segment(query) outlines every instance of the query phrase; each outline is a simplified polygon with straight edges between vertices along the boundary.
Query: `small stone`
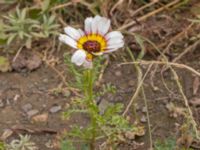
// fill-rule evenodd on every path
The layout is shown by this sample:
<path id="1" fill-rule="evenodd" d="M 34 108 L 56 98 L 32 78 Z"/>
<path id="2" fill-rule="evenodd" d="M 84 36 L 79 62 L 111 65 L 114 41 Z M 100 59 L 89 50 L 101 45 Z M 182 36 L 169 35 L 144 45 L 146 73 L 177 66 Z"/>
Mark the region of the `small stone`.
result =
<path id="1" fill-rule="evenodd" d="M 140 120 L 142 123 L 146 123 L 147 121 L 146 116 L 143 115 Z"/>
<path id="2" fill-rule="evenodd" d="M 103 98 L 98 106 L 100 111 L 100 114 L 103 114 L 108 107 L 112 105 L 113 104 L 104 99 Z"/>
<path id="3" fill-rule="evenodd" d="M 131 140 L 135 139 L 135 133 L 130 131 L 128 131 L 125 133 L 126 139 L 127 137 L 130 141 Z"/>
<path id="4" fill-rule="evenodd" d="M 159 87 L 155 86 L 153 88 L 154 93 L 155 92 L 159 91 Z"/>
<path id="5" fill-rule="evenodd" d="M 37 122 L 47 122 L 48 118 L 48 113 L 43 113 L 45 114 L 40 114 L 33 117 L 32 120 L 32 121 Z"/>
<path id="6" fill-rule="evenodd" d="M 20 95 L 16 94 L 13 99 L 14 102 L 17 102 L 20 97 Z"/>
<path id="7" fill-rule="evenodd" d="M 62 108 L 60 105 L 56 105 L 52 107 L 51 106 L 50 111 L 51 113 L 55 113 L 59 112 Z"/>
<path id="8" fill-rule="evenodd" d="M 39 111 L 35 109 L 34 109 L 32 110 L 31 110 L 27 112 L 28 118 L 30 118 L 35 115 L 39 113 Z"/>
<path id="9" fill-rule="evenodd" d="M 4 107 L 4 104 L 2 99 L 0 99 L 0 108 Z"/>
<path id="10" fill-rule="evenodd" d="M 27 112 L 32 109 L 32 105 L 29 103 L 27 104 L 26 104 L 22 106 L 22 110 L 25 112 Z"/>
<path id="11" fill-rule="evenodd" d="M 130 80 L 128 84 L 130 85 L 128 86 L 134 86 L 135 84 L 134 80 Z"/>
<path id="12" fill-rule="evenodd" d="M 70 106 L 70 104 L 68 103 L 65 104 L 65 109 L 68 109 Z"/>
<path id="13" fill-rule="evenodd" d="M 48 106 L 45 104 L 43 104 L 42 107 L 45 108 Z"/>
<path id="14" fill-rule="evenodd" d="M 69 90 L 67 89 L 63 89 L 63 91 L 62 92 L 65 97 L 69 97 L 71 94 Z"/>
<path id="15" fill-rule="evenodd" d="M 48 79 L 46 78 L 44 79 L 43 80 L 44 83 L 48 83 Z"/>
<path id="16" fill-rule="evenodd" d="M 10 105 L 11 104 L 10 99 L 6 99 L 6 105 Z"/>
<path id="17" fill-rule="evenodd" d="M 136 111 L 139 111 L 140 110 L 140 106 L 136 103 L 135 105 L 134 103 L 134 107 Z"/>
<path id="18" fill-rule="evenodd" d="M 46 147 L 51 149 L 55 147 L 54 146 L 53 141 L 49 140 L 49 141 L 45 143 L 45 145 Z"/>
<path id="19" fill-rule="evenodd" d="M 47 89 L 47 88 L 43 86 L 39 86 L 38 89 L 38 90 L 42 91 L 46 91 Z"/>
<path id="20" fill-rule="evenodd" d="M 142 110 L 143 113 L 146 113 L 147 112 L 147 108 L 145 107 L 143 107 Z"/>
<path id="21" fill-rule="evenodd" d="M 122 75 L 121 71 L 116 71 L 115 74 L 116 76 L 120 77 Z"/>

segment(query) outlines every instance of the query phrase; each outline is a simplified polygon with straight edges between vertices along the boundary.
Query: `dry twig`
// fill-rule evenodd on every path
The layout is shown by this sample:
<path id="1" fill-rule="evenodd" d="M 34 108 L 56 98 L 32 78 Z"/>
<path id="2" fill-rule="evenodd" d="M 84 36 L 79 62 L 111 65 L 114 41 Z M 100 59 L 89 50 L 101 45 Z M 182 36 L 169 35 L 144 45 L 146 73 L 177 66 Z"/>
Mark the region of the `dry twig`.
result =
<path id="1" fill-rule="evenodd" d="M 200 72 L 197 71 L 191 67 L 188 66 L 184 64 L 182 64 L 170 62 L 155 61 L 140 61 L 138 62 L 129 62 L 119 64 L 121 65 L 136 64 L 148 65 L 153 64 L 165 65 L 169 65 L 174 66 L 178 68 L 182 68 L 187 70 L 195 74 L 200 77 Z"/>
<path id="2" fill-rule="evenodd" d="M 138 18 L 139 19 L 135 19 L 138 21 L 143 21 L 152 16 L 170 7 L 178 3 L 180 0 L 175 0 L 170 3 L 164 6 L 149 13 L 143 16 Z M 123 30 L 137 23 L 135 20 L 133 21 L 129 22 L 129 23 L 124 25 L 117 29 L 119 30 Z"/>

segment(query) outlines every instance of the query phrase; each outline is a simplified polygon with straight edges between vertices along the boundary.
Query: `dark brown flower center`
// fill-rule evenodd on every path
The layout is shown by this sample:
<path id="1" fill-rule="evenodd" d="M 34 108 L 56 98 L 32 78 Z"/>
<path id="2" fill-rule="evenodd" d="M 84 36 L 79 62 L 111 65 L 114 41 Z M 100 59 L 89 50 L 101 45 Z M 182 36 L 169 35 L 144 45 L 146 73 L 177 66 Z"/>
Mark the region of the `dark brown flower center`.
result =
<path id="1" fill-rule="evenodd" d="M 94 52 L 100 52 L 101 48 L 101 46 L 99 42 L 90 40 L 88 41 L 86 41 L 83 45 L 84 50 L 85 50 L 90 53 L 92 52 L 96 53 Z"/>

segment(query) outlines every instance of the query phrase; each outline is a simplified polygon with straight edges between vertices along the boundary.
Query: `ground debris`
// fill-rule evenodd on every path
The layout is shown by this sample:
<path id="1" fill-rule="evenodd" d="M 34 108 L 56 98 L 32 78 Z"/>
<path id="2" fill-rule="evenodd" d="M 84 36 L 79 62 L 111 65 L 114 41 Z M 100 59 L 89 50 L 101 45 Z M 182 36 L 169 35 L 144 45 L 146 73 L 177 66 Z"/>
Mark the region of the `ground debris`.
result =
<path id="1" fill-rule="evenodd" d="M 52 113 L 56 113 L 60 111 L 62 108 L 60 105 L 53 105 L 55 106 L 51 107 L 49 111 Z"/>
<path id="2" fill-rule="evenodd" d="M 5 130 L 0 138 L 0 139 L 4 141 L 5 140 L 13 134 L 13 131 L 10 129 L 5 129 Z"/>
<path id="3" fill-rule="evenodd" d="M 35 115 L 39 113 L 40 112 L 36 109 L 33 109 L 27 112 L 28 118 L 30 118 Z"/>
<path id="4" fill-rule="evenodd" d="M 33 117 L 32 120 L 32 121 L 37 122 L 45 122 L 46 123 L 48 119 L 48 113 L 43 113 L 45 114 L 40 114 Z"/>
<path id="5" fill-rule="evenodd" d="M 29 103 L 26 104 L 22 106 L 22 110 L 25 112 L 27 112 L 32 109 L 32 105 Z"/>
<path id="6" fill-rule="evenodd" d="M 27 51 L 22 51 L 16 59 L 16 60 L 12 62 L 12 68 L 16 71 L 20 72 L 24 70 L 32 71 L 40 67 L 42 63 L 42 61 L 40 57 L 34 53 L 30 51 L 26 52 Z"/>
<path id="7" fill-rule="evenodd" d="M 199 76 L 198 78 L 197 75 L 194 79 L 193 84 L 193 95 L 196 95 L 198 91 L 200 84 Z"/>
<path id="8" fill-rule="evenodd" d="M 15 125 L 10 128 L 15 132 L 26 132 L 34 134 L 41 134 L 45 133 L 52 134 L 57 134 L 57 131 L 53 129 L 42 127 L 38 127 L 30 125 Z"/>
<path id="9" fill-rule="evenodd" d="M 195 106 L 200 106 L 200 98 L 196 97 L 193 98 L 189 100 L 190 104 L 194 105 Z"/>

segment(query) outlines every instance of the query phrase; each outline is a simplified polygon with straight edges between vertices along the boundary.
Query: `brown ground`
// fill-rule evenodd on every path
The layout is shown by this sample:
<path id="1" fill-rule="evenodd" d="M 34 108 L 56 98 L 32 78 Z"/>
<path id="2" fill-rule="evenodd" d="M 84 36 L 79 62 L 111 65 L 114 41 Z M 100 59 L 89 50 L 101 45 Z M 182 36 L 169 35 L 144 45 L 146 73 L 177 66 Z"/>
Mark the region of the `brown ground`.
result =
<path id="1" fill-rule="evenodd" d="M 74 94 L 72 91 L 68 94 L 69 90 L 64 92 L 68 95 L 59 94 L 52 94 L 51 90 L 58 87 L 62 82 L 60 76 L 51 68 L 47 66 L 44 61 L 40 68 L 30 72 L 26 70 L 22 70 L 18 72 L 14 71 L 6 73 L 0 73 L 0 135 L 2 135 L 6 129 L 12 129 L 18 133 L 24 133 L 31 134 L 33 141 L 39 145 L 40 150 L 52 150 L 57 149 L 46 146 L 48 143 L 53 144 L 58 139 L 54 132 L 62 132 L 64 129 L 69 127 L 71 123 L 76 122 L 83 124 L 87 122 L 87 118 L 76 117 L 69 122 L 65 120 L 62 120 L 61 115 L 65 110 L 67 106 Z M 160 139 L 164 139 L 167 137 L 178 137 L 181 133 L 177 130 L 183 121 L 184 123 L 183 117 L 178 117 L 176 118 L 170 117 L 170 112 L 165 106 L 171 102 L 181 107 L 184 106 L 183 100 L 178 90 L 172 75 L 169 70 L 165 71 L 163 76 L 172 93 L 168 92 L 161 80 L 160 68 L 158 70 L 153 79 L 153 83 L 159 89 L 154 91 L 151 85 L 152 81 L 149 74 L 146 79 L 144 86 L 149 108 L 151 125 L 153 137 L 153 141 Z M 190 11 L 191 7 L 197 4 L 195 1 L 194 4 L 178 11 L 174 15 L 169 12 L 160 14 L 156 16 L 151 17 L 141 24 L 135 25 L 141 29 L 135 31 L 155 42 L 162 50 L 168 45 L 164 42 L 174 41 L 173 45 L 169 48 L 168 52 L 170 60 L 177 58 L 184 50 L 195 42 L 190 40 L 191 38 L 196 36 L 200 31 L 199 26 L 195 26 L 182 35 L 177 40 L 173 38 L 187 28 L 190 23 L 184 19 L 193 15 Z M 137 83 L 137 76 L 136 71 L 132 65 L 124 65 L 119 67 L 118 63 L 123 62 L 122 55 L 129 61 L 127 53 L 119 51 L 115 53 L 117 57 L 112 57 L 112 58 L 103 76 L 103 82 L 108 84 L 108 82 L 117 87 L 117 91 L 115 95 L 109 95 L 107 100 L 112 103 L 121 102 L 127 105 L 135 91 Z M 193 84 L 195 79 L 197 83 L 198 78 L 190 72 L 183 69 L 176 69 L 183 85 L 184 92 L 189 100 L 193 98 L 200 99 L 200 91 L 198 88 L 199 85 Z M 198 44 L 177 62 L 179 63 L 183 63 L 194 68 L 198 71 L 200 71 L 200 44 Z M 145 114 L 144 103 L 140 94 L 137 100 L 138 105 L 137 109 L 139 121 Z M 63 62 L 63 50 L 58 53 L 53 54 L 59 58 L 62 63 L 54 67 L 56 67 L 59 71 L 63 70 L 67 73 L 66 65 Z M 147 45 L 149 51 L 144 59 L 150 60 L 154 60 L 157 58 L 158 54 L 151 46 Z M 144 142 L 144 146 L 138 148 L 138 150 L 147 150 L 149 141 L 148 132 L 144 136 L 136 139 L 136 141 Z M 200 112 L 199 103 L 195 105 L 191 105 L 196 120 L 199 126 L 200 124 Z M 32 121 L 34 117 L 41 114 L 48 114 L 48 119 L 42 123 Z M 138 48 L 138 47 L 132 37 L 126 36 L 127 45 L 131 45 L 132 51 L 136 54 L 134 50 Z M 123 146 L 122 150 L 132 150 L 132 146 Z M 27 105 L 27 104 L 33 107 L 28 110 L 23 110 Z M 29 118 L 28 113 L 32 113 L 33 111 L 38 112 Z M 17 135 L 14 134 L 6 140 L 10 141 Z M 58 108 L 59 110 L 55 112 L 49 112 L 53 108 Z M 147 66 L 142 66 L 144 73 L 147 69 Z M 70 80 L 70 76 L 65 74 L 67 81 Z M 140 124 L 143 125 L 147 125 L 146 120 Z M 197 92 L 194 93 L 195 88 L 197 88 Z M 129 30 L 135 30 L 134 27 Z M 196 148 L 199 145 L 195 144 Z"/>

